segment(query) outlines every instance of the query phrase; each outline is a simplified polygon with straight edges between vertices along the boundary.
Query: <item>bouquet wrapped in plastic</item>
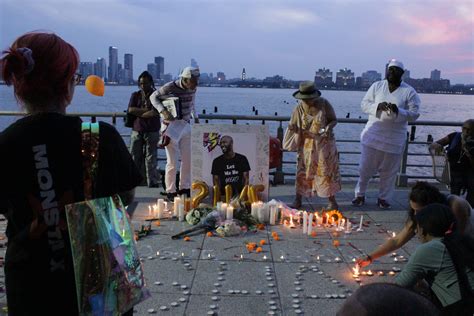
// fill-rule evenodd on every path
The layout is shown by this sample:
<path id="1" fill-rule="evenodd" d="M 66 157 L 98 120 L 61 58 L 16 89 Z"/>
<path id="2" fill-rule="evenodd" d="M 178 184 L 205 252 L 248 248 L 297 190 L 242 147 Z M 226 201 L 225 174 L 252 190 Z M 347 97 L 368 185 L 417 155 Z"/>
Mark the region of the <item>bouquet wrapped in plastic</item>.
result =
<path id="1" fill-rule="evenodd" d="M 117 195 L 110 197 L 100 198 L 67 205 L 66 210 L 68 226 L 72 250 L 79 310 L 80 315 L 119 315 L 128 311 L 135 305 L 151 295 L 145 287 L 143 271 L 136 248 L 133 232 L 125 209 Z"/>

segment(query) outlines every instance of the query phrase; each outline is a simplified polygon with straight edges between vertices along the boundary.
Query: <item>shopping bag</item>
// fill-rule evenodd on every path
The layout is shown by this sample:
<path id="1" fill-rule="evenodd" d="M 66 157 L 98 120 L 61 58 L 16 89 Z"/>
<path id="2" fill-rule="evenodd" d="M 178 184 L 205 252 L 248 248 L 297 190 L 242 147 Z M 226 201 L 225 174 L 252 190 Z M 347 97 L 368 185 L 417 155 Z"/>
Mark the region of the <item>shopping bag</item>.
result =
<path id="1" fill-rule="evenodd" d="M 289 151 L 296 151 L 298 150 L 299 142 L 299 134 L 296 132 L 287 128 L 286 127 L 285 133 L 283 138 L 283 142 L 282 146 L 284 150 Z"/>
<path id="2" fill-rule="evenodd" d="M 84 172 L 84 191 L 86 200 L 64 206 L 66 215 L 72 254 L 76 285 L 77 298 L 80 315 L 119 315 L 131 309 L 137 304 L 150 296 L 149 292 L 146 288 L 143 271 L 136 247 L 133 230 L 126 211 L 118 195 L 100 198 L 91 199 L 93 184 L 97 171 L 98 163 L 98 124 L 83 123 L 82 132 L 82 148 Z"/>

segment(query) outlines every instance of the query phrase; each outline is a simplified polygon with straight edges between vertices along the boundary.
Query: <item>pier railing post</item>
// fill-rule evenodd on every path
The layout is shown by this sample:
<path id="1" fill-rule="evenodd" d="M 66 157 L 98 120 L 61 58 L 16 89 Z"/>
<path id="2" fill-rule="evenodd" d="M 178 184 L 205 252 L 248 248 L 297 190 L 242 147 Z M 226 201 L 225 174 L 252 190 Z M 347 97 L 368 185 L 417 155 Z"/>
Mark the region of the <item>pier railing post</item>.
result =
<path id="1" fill-rule="evenodd" d="M 276 169 L 273 179 L 273 184 L 275 185 L 280 184 L 284 184 L 284 175 L 282 166 L 283 162 L 283 159 L 282 162 Z M 282 121 L 279 121 L 279 126 L 277 129 L 277 137 L 280 141 L 282 144 L 283 140 L 283 132 Z"/>
<path id="2" fill-rule="evenodd" d="M 406 173 L 407 167 L 408 154 L 409 138 L 409 133 L 407 132 L 405 148 L 401 158 L 400 170 L 398 175 L 397 178 L 397 186 L 400 187 L 407 187 L 408 183 L 408 178 Z"/>

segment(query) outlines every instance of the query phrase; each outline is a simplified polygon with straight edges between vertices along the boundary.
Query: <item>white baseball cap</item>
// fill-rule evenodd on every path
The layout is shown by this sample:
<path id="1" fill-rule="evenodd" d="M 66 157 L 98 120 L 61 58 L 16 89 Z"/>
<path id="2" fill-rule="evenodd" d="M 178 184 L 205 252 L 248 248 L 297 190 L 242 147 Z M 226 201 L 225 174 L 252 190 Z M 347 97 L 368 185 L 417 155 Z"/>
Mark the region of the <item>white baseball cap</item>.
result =
<path id="1" fill-rule="evenodd" d="M 403 70 L 404 70 L 404 66 L 402 62 L 395 59 L 391 59 L 389 62 L 387 69 L 388 68 L 392 66 L 395 66 L 401 68 Z"/>
<path id="2" fill-rule="evenodd" d="M 181 78 L 186 78 L 199 77 L 200 75 L 200 73 L 199 68 L 191 67 L 185 67 L 180 75 Z"/>

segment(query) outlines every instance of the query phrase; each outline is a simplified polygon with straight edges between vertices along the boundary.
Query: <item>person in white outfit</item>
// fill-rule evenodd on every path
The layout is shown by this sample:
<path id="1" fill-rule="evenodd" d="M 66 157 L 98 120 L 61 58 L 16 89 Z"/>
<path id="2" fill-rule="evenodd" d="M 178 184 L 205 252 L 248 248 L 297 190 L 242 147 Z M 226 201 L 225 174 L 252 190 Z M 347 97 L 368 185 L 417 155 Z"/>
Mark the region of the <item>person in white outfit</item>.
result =
<path id="1" fill-rule="evenodd" d="M 165 135 L 169 137 L 169 142 L 165 147 L 167 161 L 165 175 L 165 180 L 167 199 L 172 200 L 177 194 L 185 194 L 190 197 L 191 177 L 191 166 L 190 162 L 191 158 L 191 119 L 194 118 L 195 123 L 198 123 L 198 118 L 196 114 L 194 104 L 200 73 L 198 68 L 190 67 L 186 67 L 182 72 L 178 80 L 167 83 L 153 93 L 150 97 L 151 102 L 164 119 L 163 123 Z M 176 97 L 180 100 L 176 104 L 176 110 L 173 114 L 163 105 L 162 101 L 171 97 Z M 176 183 L 176 177 L 178 156 L 181 158 L 180 175 L 180 190 L 177 192 Z"/>
<path id="2" fill-rule="evenodd" d="M 365 202 L 365 194 L 369 180 L 378 172 L 380 177 L 379 192 L 377 204 L 381 209 L 387 209 L 391 207 L 389 202 L 394 190 L 396 178 L 405 144 L 408 122 L 414 122 L 419 116 L 420 98 L 413 88 L 401 80 L 404 70 L 403 63 L 392 58 L 387 66 L 386 79 L 374 83 L 368 90 L 361 103 L 362 111 L 369 115 L 367 124 L 361 133 L 361 157 L 359 167 L 359 178 L 355 190 L 355 197 L 351 204 L 355 206 L 362 206 Z"/>

